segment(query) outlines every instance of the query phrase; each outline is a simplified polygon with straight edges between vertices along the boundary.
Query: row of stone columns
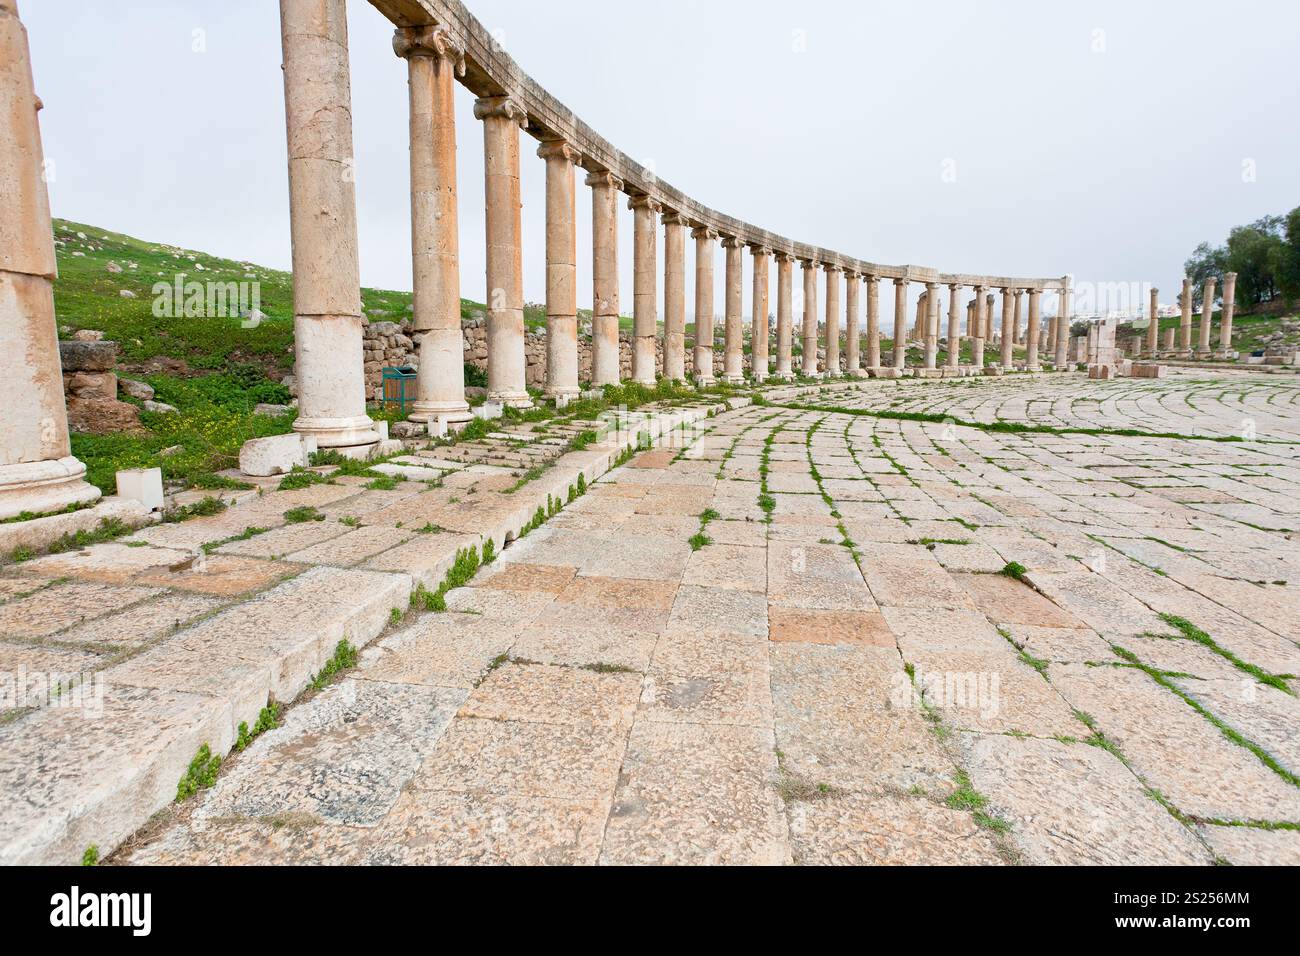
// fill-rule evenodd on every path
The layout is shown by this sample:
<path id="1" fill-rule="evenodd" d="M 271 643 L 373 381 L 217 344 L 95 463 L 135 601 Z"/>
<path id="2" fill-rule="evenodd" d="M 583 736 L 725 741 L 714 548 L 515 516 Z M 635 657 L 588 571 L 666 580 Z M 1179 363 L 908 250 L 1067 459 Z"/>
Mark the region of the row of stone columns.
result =
<path id="1" fill-rule="evenodd" d="M 1213 305 L 1216 293 L 1217 277 L 1208 277 L 1204 282 L 1202 290 L 1202 309 L 1196 349 L 1192 347 L 1192 316 L 1194 283 L 1192 279 L 1184 277 L 1179 295 L 1180 319 L 1177 340 L 1179 353 L 1184 357 L 1211 355 Z M 1232 349 L 1233 321 L 1235 310 L 1235 286 L 1237 275 L 1234 271 L 1224 274 L 1218 355 L 1225 358 L 1230 357 Z M 1157 356 L 1157 290 L 1152 289 L 1150 304 L 1151 325 L 1148 330 L 1145 348 L 1147 356 Z"/>

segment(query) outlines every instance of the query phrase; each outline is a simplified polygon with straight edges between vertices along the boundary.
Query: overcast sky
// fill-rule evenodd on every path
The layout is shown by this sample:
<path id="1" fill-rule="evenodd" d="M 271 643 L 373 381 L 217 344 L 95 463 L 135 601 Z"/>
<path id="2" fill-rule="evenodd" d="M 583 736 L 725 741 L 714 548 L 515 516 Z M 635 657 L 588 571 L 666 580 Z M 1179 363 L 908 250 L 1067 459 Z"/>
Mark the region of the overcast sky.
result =
<path id="1" fill-rule="evenodd" d="M 1200 240 L 1222 241 L 1231 226 L 1300 206 L 1300 84 L 1300 5 L 1294 2 L 1064 3 L 658 0 L 651 5 L 614 0 L 470 0 L 468 7 L 501 41 L 520 66 L 615 145 L 706 205 L 793 238 L 882 263 L 927 265 L 951 272 L 1076 277 L 1076 282 L 1154 282 L 1172 302 L 1188 255 Z M 278 3 L 266 0 L 21 0 L 32 48 L 55 215 L 154 240 L 284 268 L 290 260 Z M 406 65 L 391 53 L 392 26 L 368 2 L 348 0 L 362 275 L 369 286 L 410 289 Z M 462 294 L 482 301 L 484 286 L 482 136 L 469 93 L 460 89 L 457 102 Z M 525 135 L 522 151 L 525 296 L 544 300 L 544 164 Z M 590 190 L 578 189 L 579 303 L 590 306 Z M 623 311 L 631 308 L 631 212 L 620 211 Z"/>

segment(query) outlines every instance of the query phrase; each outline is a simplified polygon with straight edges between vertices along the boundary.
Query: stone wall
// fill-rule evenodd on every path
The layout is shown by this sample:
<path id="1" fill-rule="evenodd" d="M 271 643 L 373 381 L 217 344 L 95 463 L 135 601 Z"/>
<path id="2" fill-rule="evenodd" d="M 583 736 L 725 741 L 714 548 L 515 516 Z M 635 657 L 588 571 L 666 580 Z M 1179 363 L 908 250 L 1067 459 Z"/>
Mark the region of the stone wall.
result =
<path id="1" fill-rule="evenodd" d="M 380 395 L 383 368 L 418 364 L 417 349 L 411 326 L 413 321 L 408 318 L 400 322 L 388 321 L 368 322 L 363 329 L 364 368 L 368 394 L 376 398 Z M 545 384 L 547 338 L 545 329 L 529 329 L 525 333 L 526 385 L 540 389 Z M 487 367 L 486 318 L 476 316 L 462 321 L 463 361 L 485 372 Z M 584 382 L 591 380 L 592 352 L 590 326 L 579 329 L 579 379 Z M 619 337 L 620 377 L 627 380 L 631 377 L 631 333 L 622 330 Z M 656 340 L 656 368 L 661 374 L 663 366 L 663 342 L 661 334 Z M 693 372 L 693 360 L 689 341 L 685 363 L 688 376 Z"/>

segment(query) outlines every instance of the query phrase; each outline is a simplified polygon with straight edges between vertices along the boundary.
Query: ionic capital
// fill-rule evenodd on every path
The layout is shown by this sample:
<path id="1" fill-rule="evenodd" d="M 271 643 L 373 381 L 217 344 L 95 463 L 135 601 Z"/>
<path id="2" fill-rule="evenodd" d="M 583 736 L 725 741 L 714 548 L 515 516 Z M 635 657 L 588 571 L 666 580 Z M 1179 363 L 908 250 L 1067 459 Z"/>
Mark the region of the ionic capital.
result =
<path id="1" fill-rule="evenodd" d="M 750 243 L 749 248 L 753 257 L 757 258 L 769 256 L 772 250 L 767 246 L 760 243 Z"/>
<path id="2" fill-rule="evenodd" d="M 662 222 L 667 225 L 677 225 L 684 226 L 689 225 L 689 219 L 683 214 L 677 210 L 670 208 L 666 208 L 661 215 Z"/>
<path id="3" fill-rule="evenodd" d="M 909 280 L 905 277 L 897 277 L 893 279 L 894 287 L 905 287 L 909 284 Z"/>
<path id="4" fill-rule="evenodd" d="M 825 263 L 823 266 L 824 270 L 828 275 L 842 271 L 839 265 L 832 263 Z"/>
<path id="5" fill-rule="evenodd" d="M 522 127 L 526 125 L 528 121 L 527 113 L 517 101 L 508 96 L 481 97 L 475 101 L 474 114 L 477 119 L 482 120 L 492 117 L 504 118 L 516 122 Z"/>
<path id="6" fill-rule="evenodd" d="M 785 250 L 776 250 L 773 254 L 775 260 L 779 263 L 791 263 L 795 260 L 793 254 Z"/>
<path id="7" fill-rule="evenodd" d="M 724 236 L 721 240 L 721 244 L 725 249 L 742 248 L 745 244 L 744 240 L 736 236 Z"/>
<path id="8" fill-rule="evenodd" d="M 588 186 L 595 188 L 609 188 L 622 191 L 624 182 L 608 170 L 597 170 L 588 173 L 584 183 Z"/>
<path id="9" fill-rule="evenodd" d="M 819 267 L 819 263 L 814 258 L 800 258 L 801 267 L 806 270 L 815 270 Z"/>
<path id="10" fill-rule="evenodd" d="M 878 287 L 881 277 L 873 274 L 864 274 L 863 279 L 872 288 Z"/>
<path id="11" fill-rule="evenodd" d="M 556 139 L 544 141 L 540 144 L 537 150 L 538 157 L 548 161 L 553 159 L 564 160 L 576 164 L 581 161 L 581 154 L 564 140 Z"/>
<path id="12" fill-rule="evenodd" d="M 441 26 L 427 25 L 415 27 L 397 28 L 393 38 L 393 48 L 396 55 L 405 59 L 416 57 L 429 57 L 449 60 L 454 63 L 458 76 L 465 76 L 465 46 Z"/>
<path id="13" fill-rule="evenodd" d="M 948 283 L 948 288 L 953 292 L 960 291 L 963 287 L 961 283 Z"/>
<path id="14" fill-rule="evenodd" d="M 719 233 L 715 230 L 707 226 L 701 225 L 693 228 L 691 234 L 693 239 L 700 240 L 714 240 L 719 237 Z"/>
<path id="15" fill-rule="evenodd" d="M 642 209 L 646 209 L 653 213 L 659 213 L 662 207 L 661 202 L 648 194 L 637 194 L 629 197 L 628 204 L 628 208 L 633 210 Z"/>

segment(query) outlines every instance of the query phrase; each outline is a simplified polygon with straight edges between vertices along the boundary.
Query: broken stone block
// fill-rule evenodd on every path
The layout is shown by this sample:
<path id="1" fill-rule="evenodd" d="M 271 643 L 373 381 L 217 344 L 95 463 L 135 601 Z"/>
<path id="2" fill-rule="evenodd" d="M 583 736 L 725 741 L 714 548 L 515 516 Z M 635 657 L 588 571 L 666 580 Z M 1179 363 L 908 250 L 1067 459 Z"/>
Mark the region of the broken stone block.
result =
<path id="1" fill-rule="evenodd" d="M 118 392 L 141 401 L 149 401 L 154 399 L 155 393 L 153 387 L 144 382 L 128 379 L 118 378 Z"/>
<path id="2" fill-rule="evenodd" d="M 115 368 L 117 355 L 117 343 L 109 341 L 61 341 L 59 344 L 61 361 L 64 372 L 106 372 Z"/>
<path id="3" fill-rule="evenodd" d="M 164 505 L 164 498 L 161 469 L 156 468 L 122 470 L 116 473 L 116 487 L 119 496 L 140 502 L 148 511 L 160 511 Z"/>
<path id="4" fill-rule="evenodd" d="M 263 477 L 289 473 L 295 466 L 304 468 L 307 464 L 307 452 L 301 437 L 295 433 L 248 440 L 241 448 L 239 458 L 240 471 L 250 476 Z"/>

